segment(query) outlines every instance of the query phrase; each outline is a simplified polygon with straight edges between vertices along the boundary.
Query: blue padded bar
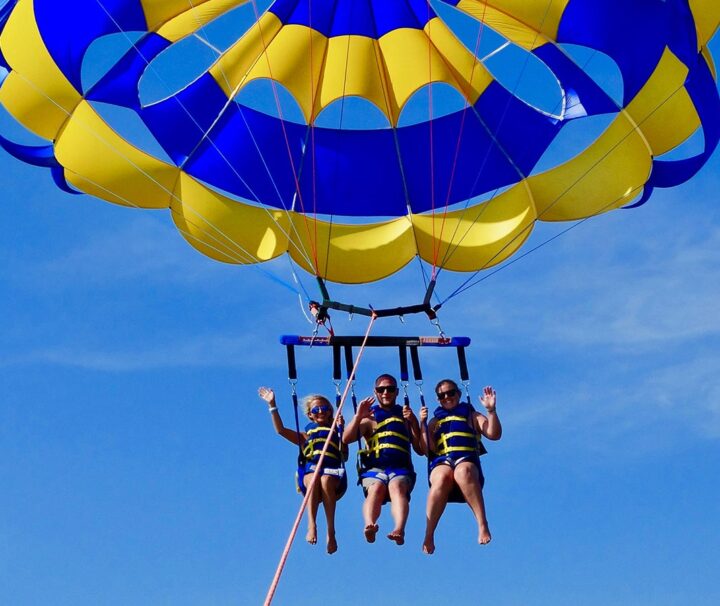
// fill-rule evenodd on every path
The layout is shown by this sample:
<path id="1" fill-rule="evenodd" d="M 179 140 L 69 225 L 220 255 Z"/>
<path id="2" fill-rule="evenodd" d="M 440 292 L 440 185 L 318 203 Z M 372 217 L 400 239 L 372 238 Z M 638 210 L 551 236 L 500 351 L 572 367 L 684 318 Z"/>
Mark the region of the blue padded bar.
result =
<path id="1" fill-rule="evenodd" d="M 366 347 L 393 347 L 405 345 L 411 347 L 465 347 L 470 345 L 471 341 L 470 337 L 445 337 L 401 336 L 369 336 L 366 343 Z M 294 335 L 282 335 L 279 342 L 284 345 L 307 346 L 361 346 L 364 340 L 364 336 L 349 336 L 317 337 Z"/>

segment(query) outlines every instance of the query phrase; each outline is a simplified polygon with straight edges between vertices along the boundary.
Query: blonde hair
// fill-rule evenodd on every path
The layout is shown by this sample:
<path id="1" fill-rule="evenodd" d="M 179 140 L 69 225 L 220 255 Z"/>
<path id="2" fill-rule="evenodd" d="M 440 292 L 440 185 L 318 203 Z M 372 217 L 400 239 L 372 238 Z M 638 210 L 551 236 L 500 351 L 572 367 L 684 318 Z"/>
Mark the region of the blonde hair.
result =
<path id="1" fill-rule="evenodd" d="M 313 407 L 313 403 L 320 402 L 329 406 L 331 411 L 334 412 L 334 408 L 330 401 L 324 396 L 319 394 L 312 394 L 304 397 L 302 401 L 305 415 L 309 418 L 311 408 Z"/>

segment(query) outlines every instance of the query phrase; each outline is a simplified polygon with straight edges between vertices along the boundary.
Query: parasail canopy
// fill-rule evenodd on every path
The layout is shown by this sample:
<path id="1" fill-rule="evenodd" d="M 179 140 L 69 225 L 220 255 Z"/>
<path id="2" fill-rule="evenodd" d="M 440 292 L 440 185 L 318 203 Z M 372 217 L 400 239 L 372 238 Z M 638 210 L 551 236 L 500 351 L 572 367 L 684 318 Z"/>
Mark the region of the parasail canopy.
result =
<path id="1" fill-rule="evenodd" d="M 247 0 L 10 0 L 0 11 L 0 60 L 8 72 L 0 88 L 0 102 L 19 124 L 48 141 L 44 146 L 17 145 L 3 138 L 6 149 L 23 160 L 51 168 L 58 185 L 118 204 L 151 209 L 169 208 L 180 232 L 194 247 L 212 258 L 231 263 L 256 263 L 287 254 L 308 272 L 336 282 L 361 283 L 382 279 L 419 256 L 436 270 L 475 271 L 498 264 L 519 249 L 537 221 L 573 221 L 646 200 L 654 187 L 671 187 L 690 179 L 704 164 L 720 140 L 720 101 L 708 43 L 720 23 L 720 3 L 708 0 L 276 0 L 263 11 Z M 162 99 L 144 102 L 143 81 L 175 48 L 193 38 L 212 46 L 207 30 L 241 10 L 253 19 L 225 48 L 216 48 L 212 63 Z M 490 60 L 514 49 L 518 77 L 528 73 L 529 61 L 550 73 L 559 101 L 550 111 L 530 102 L 492 70 Z M 608 118 L 601 133 L 569 159 L 539 171 L 538 166 L 565 128 L 601 116 Z M 135 113 L 163 154 L 128 139 L 105 118 L 108 106 Z M 620 77 L 620 93 L 613 96 L 579 59 L 578 49 L 605 58 Z M 124 39 L 124 49 L 92 82 L 86 77 L 91 50 L 111 37 Z M 663 158 L 699 132 L 703 149 L 687 157 Z M 366 126 L 345 116 L 359 99 L 374 117 Z M 271 84 L 264 102 L 249 102 L 246 92 L 259 83 Z M 491 35 L 502 42 L 484 56 L 482 39 Z M 453 102 L 442 108 L 440 91 Z M 425 99 L 422 112 L 412 104 Z M 477 24 L 468 36 L 467 23 Z"/>

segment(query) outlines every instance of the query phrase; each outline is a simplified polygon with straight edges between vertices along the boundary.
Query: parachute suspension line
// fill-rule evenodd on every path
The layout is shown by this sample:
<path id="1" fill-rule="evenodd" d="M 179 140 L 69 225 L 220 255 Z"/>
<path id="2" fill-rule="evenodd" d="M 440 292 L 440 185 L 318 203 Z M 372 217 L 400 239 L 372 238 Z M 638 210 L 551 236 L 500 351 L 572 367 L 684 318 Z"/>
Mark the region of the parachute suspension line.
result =
<path id="1" fill-rule="evenodd" d="M 457 138 L 449 182 L 447 189 L 440 231 L 439 239 L 442 240 L 453 186 L 460 152 L 461 143 L 467 115 L 467 111 L 471 104 L 469 99 L 466 95 L 459 132 Z M 483 4 L 482 13 L 480 17 L 480 24 L 476 38 L 473 54 L 473 60 L 469 79 L 470 87 L 472 86 L 475 71 L 478 61 L 479 50 L 485 27 L 485 19 L 487 8 L 487 0 L 483 0 Z M 441 269 L 445 261 L 450 246 L 444 253 L 440 265 Z M 437 257 L 433 265 L 437 266 Z M 454 238 L 455 231 L 450 241 Z"/>
<path id="2" fill-rule="evenodd" d="M 238 104 L 239 109 L 239 113 L 261 161 L 277 195 L 281 206 L 285 212 L 289 224 L 292 230 L 297 237 L 297 242 L 294 241 L 279 222 L 273 217 L 271 212 L 263 205 L 261 205 L 270 218 L 273 220 L 281 232 L 288 238 L 288 242 L 292 244 L 304 258 L 309 266 L 313 266 L 307 251 L 302 245 L 301 239 L 289 211 L 292 210 L 292 203 L 289 209 L 283 199 L 276 182 L 270 170 L 265 157 L 260 148 L 249 124 L 245 116 L 242 106 Z M 228 103 L 222 108 L 213 125 L 211 125 L 206 134 L 208 134 L 226 110 L 244 83 L 250 71 L 249 68 L 245 75 L 234 89 Z M 232 171 L 243 184 L 244 181 L 235 168 L 225 157 L 212 140 L 208 138 L 214 147 L 225 161 Z M 223 66 L 219 65 L 222 76 L 228 89 L 232 88 Z M 277 94 L 275 96 L 276 108 L 282 119 L 282 111 Z M 201 32 L 205 30 L 205 25 L 201 22 L 199 18 L 195 18 Z M 256 12 L 256 21 L 260 30 L 261 26 Z M 195 8 L 192 0 L 188 0 L 190 5 Z M 273 93 L 275 84 L 272 79 Z M 283 132 L 285 132 L 284 123 L 283 124 Z M 194 149 L 188 158 L 194 153 Z M 259 203 L 259 197 L 255 195 Z M 266 52 L 267 47 L 263 48 Z M 255 63 L 260 60 L 258 58 Z M 269 58 L 267 60 L 269 64 Z"/>
<path id="3" fill-rule="evenodd" d="M 310 209 L 305 208 L 305 199 L 299 194 L 300 188 L 298 184 L 298 198 L 312 249 L 314 273 L 317 277 L 321 273 L 318 253 L 318 231 L 315 156 L 314 117 L 316 102 L 316 94 L 314 76 L 312 13 L 312 1 L 308 0 L 308 42 L 310 67 L 308 75 L 311 103 L 311 111 L 301 152 L 300 163 L 297 172 L 297 183 L 299 184 L 309 158 L 310 168 Z M 310 222 L 305 211 L 312 213 L 312 229 L 310 229 Z M 269 57 L 266 53 L 267 61 L 269 67 Z"/>
<path id="4" fill-rule="evenodd" d="M 106 140 L 89 126 L 79 119 L 78 124 L 85 128 L 96 139 L 114 152 L 136 170 L 155 184 L 171 198 L 181 203 L 196 216 L 200 218 L 210 229 L 194 223 L 184 217 L 185 221 L 193 225 L 207 237 L 215 242 L 217 246 L 204 242 L 200 242 L 196 236 L 178 227 L 178 231 L 189 240 L 197 241 L 212 250 L 227 257 L 238 264 L 248 265 L 261 274 L 291 291 L 297 293 L 296 289 L 289 283 L 261 268 L 259 258 L 249 251 L 206 218 L 189 204 L 184 203 L 174 192 L 169 190 L 161 183 L 135 163 L 110 142 Z M 139 205 L 120 194 L 87 177 L 83 176 L 84 180 L 98 189 L 121 201 L 126 206 L 138 209 L 143 209 Z M 70 112 L 62 106 L 54 99 L 19 72 L 15 73 L 31 88 L 44 97 L 70 118 Z M 175 212 L 170 208 L 171 214 Z"/>
<path id="5" fill-rule="evenodd" d="M 201 219 L 215 232 L 223 237 L 223 241 L 213 233 L 189 220 L 184 219 L 189 223 L 194 225 L 208 237 L 215 241 L 217 246 L 203 242 L 202 244 L 215 251 L 229 258 L 236 263 L 245 265 L 250 264 L 256 270 L 284 286 L 293 292 L 298 292 L 290 284 L 262 269 L 259 265 L 260 259 L 226 234 L 219 228 L 206 219 L 190 205 L 184 206 Z M 81 121 L 78 121 L 91 135 L 126 161 L 141 174 L 146 177 L 176 201 L 183 202 L 176 195 L 130 159 L 111 143 L 103 138 L 89 126 Z M 87 177 L 83 176 L 84 180 L 98 189 L 121 201 L 125 206 L 141 209 L 139 205 L 120 194 Z M 27 85 L 56 106 L 60 110 L 70 117 L 70 113 L 32 82 L 20 73 L 16 72 L 23 79 Z M 195 236 L 178 227 L 180 232 L 190 240 L 198 240 Z"/>
<path id="6" fill-rule="evenodd" d="M 580 220 L 520 255 L 515 257 L 511 260 L 481 278 L 474 280 L 477 275 L 487 267 L 487 264 L 475 272 L 447 297 L 441 302 L 443 306 L 446 302 L 503 270 L 507 268 L 555 240 L 566 234 L 577 227 L 601 214 L 614 206 L 621 197 L 613 200 L 593 214 Z M 498 254 L 502 253 L 501 249 Z"/>
<path id="7" fill-rule="evenodd" d="M 295 266 L 290 255 L 286 255 L 291 274 L 295 283 L 303 292 L 297 291 L 300 308 L 308 323 L 313 324 L 316 322 L 309 317 L 306 311 L 306 304 L 303 300 L 303 293 L 308 305 L 310 304 L 311 298 L 308 292 L 296 271 Z"/>
<path id="8" fill-rule="evenodd" d="M 463 241 L 472 228 L 481 218 L 495 200 L 498 191 L 497 188 L 490 198 L 485 203 L 455 245 L 451 244 L 455 239 L 463 219 L 469 209 L 469 199 L 466 203 L 460 217 L 454 229 L 441 263 L 441 270 L 460 247 Z M 525 180 L 526 176 L 517 166 L 510 155 L 485 122 L 482 117 L 474 106 L 470 106 L 474 114 L 500 152 L 504 155 L 509 164 L 514 168 L 521 180 Z M 510 93 L 514 95 L 525 73 L 529 60 L 529 54 L 526 54 L 517 79 Z M 490 148 L 488 148 L 479 166 L 471 191 L 474 189 L 481 176 L 489 157 Z M 533 46 L 540 36 L 540 31 L 549 13 L 553 0 L 548 0 L 539 28 L 535 33 L 533 40 Z M 508 96 L 503 108 L 499 123 L 503 122 L 508 111 L 510 97 Z M 487 1 L 484 2 L 483 17 L 487 8 Z"/>
<path id="9" fill-rule="evenodd" d="M 432 27 L 428 27 L 427 37 L 428 41 L 428 79 L 429 83 L 428 90 L 428 119 L 430 167 L 430 202 L 432 218 L 432 238 L 433 242 L 432 279 L 437 278 L 438 260 L 442 246 L 442 235 L 445 224 L 452 181 L 455 171 L 454 164 L 443 211 L 439 237 L 436 233 L 435 226 L 435 159 L 433 137 L 433 93 L 434 89 L 432 77 L 432 38 L 431 33 Z M 459 149 L 462 136 L 462 130 L 465 120 L 465 114 L 463 111 L 462 123 L 457 139 L 457 148 Z M 429 26 L 431 13 L 430 0 L 426 0 L 427 14 L 427 23 Z M 482 30 L 483 21 L 481 19 L 481 27 L 478 31 L 478 38 L 474 55 L 477 57 L 477 48 Z M 469 79 L 472 86 L 472 72 Z M 473 61 L 473 72 L 475 68 L 475 61 Z M 457 150 L 456 150 L 455 163 L 457 160 Z"/>
<path id="10" fill-rule="evenodd" d="M 277 84 L 273 74 L 268 52 L 268 47 L 260 20 L 259 10 L 257 4 L 257 0 L 251 0 L 255 18 L 258 28 L 269 74 L 274 98 L 279 116 L 289 162 L 292 170 L 297 197 L 300 203 L 301 212 L 310 243 L 313 261 L 310 265 L 315 268 L 315 272 L 318 273 L 318 261 L 316 245 L 317 244 L 312 235 L 305 212 L 305 207 L 301 190 L 298 171 L 296 169 L 282 111 L 282 108 L 277 90 Z"/>
<path id="11" fill-rule="evenodd" d="M 413 217 L 412 206 L 405 171 L 397 130 L 397 126 L 391 118 L 390 123 L 395 151 L 398 162 L 398 167 L 401 178 L 407 211 L 409 220 L 412 227 L 413 221 Z M 383 96 L 385 107 L 388 108 L 388 114 L 391 106 L 390 95 L 382 64 L 378 53 L 374 53 L 376 66 Z M 419 250 L 415 229 L 411 229 L 415 246 L 415 251 Z"/>
<path id="12" fill-rule="evenodd" d="M 639 130 L 642 125 L 648 120 L 684 86 L 684 84 L 675 89 L 639 122 L 633 122 L 633 128 L 622 137 L 570 184 L 537 216 L 540 220 L 543 215 L 556 205 L 563 196 L 567 193 L 631 135 Z M 610 209 L 626 195 L 623 195 L 611 201 L 590 215 L 584 218 L 520 256 L 507 263 L 487 276 L 488 277 L 509 266 L 552 241 L 558 238 L 578 226 Z M 485 278 L 472 282 L 478 274 L 489 266 L 489 264 L 519 237 L 533 225 L 528 225 L 507 243 L 490 259 L 479 269 L 472 274 L 438 306 L 434 306 L 436 310 L 446 302 L 471 287 L 485 280 Z"/>
<path id="13" fill-rule="evenodd" d="M 291 548 L 311 494 L 319 479 L 323 464 L 332 436 L 337 428 L 337 418 L 341 415 L 344 404 L 366 347 L 369 335 L 377 318 L 374 314 L 370 319 L 368 326 L 351 372 L 339 401 L 336 413 L 316 465 L 316 469 L 312 474 L 309 486 L 307 490 L 293 525 L 264 602 L 264 606 L 268 606 L 271 604 Z"/>
<path id="14" fill-rule="evenodd" d="M 258 197 L 219 148 L 209 134 L 212 129 L 229 106 L 237 91 L 244 82 L 244 77 L 240 82 L 231 96 L 209 128 L 205 130 L 197 146 L 190 152 L 180 168 L 190 159 L 203 140 L 208 140 L 218 154 L 238 179 L 243 186 L 247 188 L 259 202 Z M 95 0 L 118 30 L 128 41 L 147 65 L 168 90 L 172 89 L 152 65 L 144 56 L 136 44 L 128 35 L 100 0 Z M 285 206 L 276 183 L 270 171 L 266 161 L 261 151 L 242 111 L 239 111 L 246 126 L 270 180 L 278 195 L 278 198 L 288 217 L 288 222 L 297 234 L 296 228 L 289 216 L 288 210 Z M 268 216 L 277 226 L 281 233 L 288 238 L 288 242 L 296 248 L 301 256 L 305 258 L 309 265 L 312 265 L 306 251 L 300 248 L 302 240 L 298 237 L 296 242 L 290 236 L 279 222 L 265 206 L 261 206 Z M 177 103 L 194 124 L 201 130 L 201 126 L 180 99 L 176 98 Z M 220 69 L 229 89 L 230 85 L 224 70 Z M 186 207 L 186 202 L 178 199 Z M 195 8 L 192 2 L 188 0 L 191 6 Z M 201 216 L 196 210 L 196 215 Z"/>
<path id="15" fill-rule="evenodd" d="M 427 30 L 426 35 L 428 43 L 428 114 L 429 136 L 429 162 L 430 166 L 429 175 L 429 182 L 431 202 L 433 253 L 433 269 L 431 275 L 431 279 L 435 279 L 436 275 L 437 258 L 439 254 L 439 245 L 437 242 L 435 231 L 435 193 L 434 164 L 434 147 L 433 132 L 434 128 L 433 119 L 433 97 L 434 91 L 432 75 L 432 38 L 430 32 L 432 28 L 430 27 L 431 13 L 430 1 L 426 0 L 426 26 Z"/>
<path id="16" fill-rule="evenodd" d="M 309 302 L 310 296 L 305 286 L 297 273 L 295 266 L 291 257 L 289 256 L 286 256 L 291 273 L 293 277 L 294 282 L 300 287 L 305 297 Z"/>
<path id="17" fill-rule="evenodd" d="M 450 300 L 507 268 L 531 254 L 542 248 L 546 245 L 566 234 L 577 227 L 590 220 L 595 218 L 607 209 L 613 206 L 618 199 L 614 200 L 594 214 L 577 221 L 571 225 L 532 248 L 519 255 L 515 256 L 509 261 L 490 272 L 475 280 L 474 279 L 485 267 L 475 272 L 455 290 L 442 301 L 442 305 Z"/>
<path id="18" fill-rule="evenodd" d="M 341 97 L 339 124 L 338 129 L 342 130 L 346 97 L 348 71 L 349 67 L 350 43 L 351 36 L 347 36 L 345 63 L 343 78 L 342 99 Z M 325 263 L 323 276 L 327 276 L 330 259 L 331 241 L 334 225 L 334 214 L 331 214 L 330 216 L 325 255 Z M 337 173 L 334 169 L 332 172 L 334 181 L 331 186 L 331 190 L 337 192 Z M 350 22 L 354 21 L 353 20 L 355 3 L 353 2 L 350 8 Z M 337 166 L 337 156 L 334 157 L 335 166 Z M 315 179 L 315 173 L 312 178 Z"/>
<path id="19" fill-rule="evenodd" d="M 471 275 L 458 289 L 446 298 L 443 303 L 472 286 L 483 281 L 496 273 L 542 247 L 546 244 L 563 235 L 572 229 L 589 219 L 595 217 L 614 205 L 617 200 L 613 200 L 608 204 L 595 213 L 583 219 L 533 248 L 482 278 L 473 283 L 466 288 L 463 287 L 488 266 L 507 246 L 503 247 L 499 252 L 482 267 Z M 617 143 L 602 157 L 596 162 L 589 167 L 587 171 L 583 174 L 554 200 L 539 216 L 539 218 L 553 206 L 575 185 L 579 182 L 601 162 L 605 157 L 625 140 L 630 133 L 629 133 Z M 661 102 L 644 120 L 637 124 L 634 130 L 637 130 L 643 122 L 673 96 L 680 89 L 676 89 L 669 97 Z M 585 61 L 582 65 L 577 66 L 582 69 L 588 65 L 597 52 L 593 50 L 593 53 Z M 577 65 L 573 57 L 568 54 L 563 48 L 556 44 L 555 47 Z M 510 241 L 508 245 L 512 244 L 516 238 L 523 234 L 524 230 Z M 618 111 L 624 111 L 620 105 L 616 104 Z M 478 214 L 478 220 L 482 213 Z M 458 246 L 464 237 L 458 242 Z"/>

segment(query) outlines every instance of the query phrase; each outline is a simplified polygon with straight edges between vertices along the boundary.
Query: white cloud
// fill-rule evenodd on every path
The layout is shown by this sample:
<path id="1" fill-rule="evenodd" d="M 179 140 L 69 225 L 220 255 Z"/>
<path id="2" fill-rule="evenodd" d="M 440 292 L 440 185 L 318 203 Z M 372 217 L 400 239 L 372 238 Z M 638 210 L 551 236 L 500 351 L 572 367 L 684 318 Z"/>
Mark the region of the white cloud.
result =
<path id="1" fill-rule="evenodd" d="M 174 229 L 159 220 L 144 217 L 132 220 L 119 228 L 95 235 L 59 257 L 36 269 L 36 273 L 53 276 L 60 283 L 81 281 L 85 283 L 115 283 L 150 276 L 155 280 L 188 282 L 196 280 L 210 270 L 209 264 L 188 248 Z"/>
<path id="2" fill-rule="evenodd" d="M 99 371 L 120 372 L 146 371 L 164 368 L 203 367 L 236 367 L 246 369 L 264 369 L 284 365 L 284 356 L 262 354 L 263 344 L 267 339 L 259 340 L 256 336 L 246 335 L 236 338 L 210 335 L 188 340 L 154 345 L 119 348 L 59 345 L 36 349 L 26 352 L 2 356 L 2 366 L 43 364 Z"/>
<path id="3" fill-rule="evenodd" d="M 467 292 L 453 301 L 453 315 L 461 317 L 466 330 L 479 334 L 492 334 L 496 343 L 502 343 L 504 335 L 518 335 L 530 342 L 572 347 L 605 346 L 621 349 L 647 349 L 666 343 L 672 343 L 720 335 L 720 238 L 720 229 L 690 230 L 686 225 L 671 239 L 659 238 L 655 235 L 633 240 L 627 233 L 614 251 L 607 246 L 603 237 L 595 239 L 593 244 L 584 239 L 581 247 L 576 243 L 565 243 L 552 253 L 562 260 L 546 268 L 540 259 L 527 260 L 528 267 L 515 269 L 511 268 L 483 283 L 482 287 Z M 632 244 L 644 250 L 630 254 L 625 248 Z M 609 227 L 601 231 L 607 236 L 613 230 Z"/>
<path id="4" fill-rule="evenodd" d="M 681 446 L 689 440 L 720 440 L 720 353 L 714 351 L 700 352 L 676 364 L 668 363 L 647 368 L 630 359 L 613 365 L 612 357 L 599 359 L 597 370 L 581 379 L 561 382 L 555 377 L 544 377 L 532 382 L 521 383 L 501 400 L 503 422 L 521 443 L 525 438 L 521 435 L 534 436 L 541 435 L 550 440 L 556 435 L 563 436 L 562 441 L 584 451 L 615 451 L 640 454 Z"/>

